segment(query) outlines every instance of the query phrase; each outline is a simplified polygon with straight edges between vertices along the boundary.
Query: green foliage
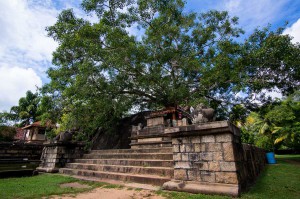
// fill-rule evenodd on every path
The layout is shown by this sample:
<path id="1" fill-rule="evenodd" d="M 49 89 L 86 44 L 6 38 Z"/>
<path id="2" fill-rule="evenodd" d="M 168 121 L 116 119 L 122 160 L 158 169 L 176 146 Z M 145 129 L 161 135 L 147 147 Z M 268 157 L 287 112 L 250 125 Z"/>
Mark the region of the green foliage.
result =
<path id="1" fill-rule="evenodd" d="M 5 126 L 0 125 L 0 141 L 13 141 L 13 139 L 17 132 L 15 127 Z"/>
<path id="2" fill-rule="evenodd" d="M 18 126 L 24 126 L 36 121 L 37 121 L 37 119 L 40 114 L 38 110 L 38 106 L 40 101 L 40 97 L 38 93 L 33 93 L 30 91 L 26 91 L 26 96 L 19 99 L 19 101 L 18 106 L 12 106 L 9 113 L 5 112 L 0 115 L 2 121 L 11 121 L 15 122 Z"/>
<path id="3" fill-rule="evenodd" d="M 246 121 L 244 127 L 242 127 L 242 137 L 246 138 L 242 141 L 248 142 L 247 138 L 254 138 L 254 143 L 258 146 L 270 150 L 274 144 L 277 148 L 281 147 L 285 147 L 295 149 L 300 149 L 300 122 L 299 124 L 300 116 L 299 112 L 300 108 L 299 92 L 296 92 L 288 97 L 284 100 L 282 102 L 269 105 L 261 108 L 259 113 L 251 112 Z"/>
<path id="4" fill-rule="evenodd" d="M 243 104 L 246 109 L 256 107 L 250 100 L 256 94 L 264 90 L 276 87 L 284 93 L 289 93 L 299 86 L 299 79 L 300 47 L 291 43 L 291 37 L 267 29 L 257 30 L 244 42 L 238 42 L 237 38 L 244 32 L 237 25 L 238 18 L 229 16 L 227 12 L 210 11 L 206 13 L 184 13 L 185 2 L 181 0 L 160 1 L 154 0 L 83 0 L 82 9 L 88 14 L 95 13 L 99 19 L 95 24 L 84 19 L 76 17 L 72 10 L 66 10 L 60 13 L 57 21 L 54 25 L 47 28 L 48 35 L 58 42 L 59 46 L 53 54 L 53 64 L 57 67 L 52 67 L 47 72 L 52 81 L 44 87 L 44 91 L 51 102 L 47 114 L 43 116 L 63 124 L 66 129 L 74 125 L 79 126 L 84 134 L 91 134 L 100 126 L 106 129 L 116 126 L 116 122 L 127 114 L 133 109 L 144 110 L 152 110 L 164 107 L 182 105 L 191 105 L 201 101 L 218 110 L 218 118 L 228 118 L 228 108 L 235 104 Z M 141 30 L 139 35 L 132 35 L 128 30 L 137 26 Z M 262 95 L 260 101 L 264 102 L 270 100 Z M 245 93 L 246 98 L 238 97 L 241 91 Z M 65 123 L 62 118 L 66 114 L 68 118 Z"/>

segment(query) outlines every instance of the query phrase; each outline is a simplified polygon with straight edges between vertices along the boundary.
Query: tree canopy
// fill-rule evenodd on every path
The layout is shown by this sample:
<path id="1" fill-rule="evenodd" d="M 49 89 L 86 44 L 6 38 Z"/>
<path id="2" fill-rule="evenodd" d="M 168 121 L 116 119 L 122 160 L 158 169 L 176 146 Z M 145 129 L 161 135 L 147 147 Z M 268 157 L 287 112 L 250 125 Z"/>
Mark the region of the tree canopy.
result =
<path id="1" fill-rule="evenodd" d="M 1 123 L 5 124 L 8 121 L 13 121 L 19 126 L 23 126 L 28 125 L 33 122 L 37 121 L 38 117 L 42 114 L 41 113 L 38 109 L 38 108 L 40 101 L 40 97 L 38 93 L 32 93 L 31 91 L 27 91 L 25 97 L 21 97 L 19 100 L 18 106 L 15 106 L 11 107 L 10 112 L 8 112 L 0 113 L 0 119 Z"/>
<path id="2" fill-rule="evenodd" d="M 251 112 L 247 118 L 242 128 L 243 134 L 243 141 L 248 143 L 255 144 L 259 146 L 270 150 L 282 148 L 300 149 L 300 111 L 300 95 L 298 91 L 280 102 L 276 102 L 274 103 L 260 108 L 260 111 L 256 112 Z"/>
<path id="3" fill-rule="evenodd" d="M 228 105 L 242 104 L 248 108 L 255 108 L 257 103 L 264 103 L 270 99 L 260 94 L 260 99 L 254 98 L 258 94 L 275 88 L 286 94 L 290 94 L 299 88 L 300 45 L 292 43 L 290 35 L 282 35 L 282 28 L 272 32 L 270 28 L 258 29 L 244 41 L 238 37 L 245 31 L 238 27 L 238 18 L 230 17 L 227 12 L 211 11 L 204 13 L 184 12 L 185 1 L 181 0 L 170 0 L 166 1 L 150 0 L 83 0 L 82 9 L 88 14 L 95 14 L 98 19 L 96 23 L 76 16 L 72 10 L 65 10 L 59 15 L 55 24 L 47 28 L 49 36 L 60 44 L 53 54 L 53 64 L 57 67 L 52 67 L 47 72 L 52 81 L 44 87 L 44 91 L 51 99 L 56 108 L 64 117 L 69 125 L 78 125 L 87 129 L 91 130 L 98 126 L 108 127 L 113 125 L 116 120 L 134 109 L 142 110 L 146 109 L 151 110 L 164 107 L 193 105 L 202 102 L 218 110 L 220 118 L 223 110 L 228 110 Z"/>

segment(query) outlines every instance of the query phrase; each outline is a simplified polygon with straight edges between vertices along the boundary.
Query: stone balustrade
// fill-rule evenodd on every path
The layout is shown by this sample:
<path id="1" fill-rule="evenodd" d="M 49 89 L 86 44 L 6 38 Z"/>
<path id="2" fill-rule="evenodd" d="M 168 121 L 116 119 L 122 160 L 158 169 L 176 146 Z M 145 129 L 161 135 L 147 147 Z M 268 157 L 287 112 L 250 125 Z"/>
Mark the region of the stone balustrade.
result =
<path id="1" fill-rule="evenodd" d="M 264 151 L 255 147 L 247 145 L 242 145 L 240 139 L 240 132 L 238 128 L 225 120 L 220 122 L 213 122 L 187 126 L 168 128 L 165 129 L 164 134 L 170 136 L 172 139 L 174 170 L 174 179 L 164 184 L 163 188 L 168 190 L 185 191 L 195 193 L 220 194 L 235 196 L 239 196 L 242 189 L 253 182 L 265 165 Z"/>

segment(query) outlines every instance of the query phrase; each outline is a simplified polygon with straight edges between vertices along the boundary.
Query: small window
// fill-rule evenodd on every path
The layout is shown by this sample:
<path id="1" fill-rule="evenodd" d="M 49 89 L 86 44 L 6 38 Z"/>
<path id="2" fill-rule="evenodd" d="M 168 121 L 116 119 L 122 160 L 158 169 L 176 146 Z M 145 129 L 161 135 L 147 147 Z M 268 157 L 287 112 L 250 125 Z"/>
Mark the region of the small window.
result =
<path id="1" fill-rule="evenodd" d="M 38 134 L 40 134 L 44 135 L 45 133 L 45 129 L 39 129 L 38 132 Z"/>

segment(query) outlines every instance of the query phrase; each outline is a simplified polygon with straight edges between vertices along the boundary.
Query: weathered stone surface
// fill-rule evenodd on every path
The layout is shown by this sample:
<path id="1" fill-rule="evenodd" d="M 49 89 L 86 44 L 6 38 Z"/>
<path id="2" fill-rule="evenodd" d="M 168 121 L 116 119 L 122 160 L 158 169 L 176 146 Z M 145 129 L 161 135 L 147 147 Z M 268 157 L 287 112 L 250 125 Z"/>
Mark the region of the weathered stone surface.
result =
<path id="1" fill-rule="evenodd" d="M 207 151 L 221 151 L 222 149 L 222 147 L 220 143 L 208 143 Z"/>
<path id="2" fill-rule="evenodd" d="M 235 197 L 238 197 L 240 193 L 240 190 L 238 185 L 227 184 L 213 183 L 202 182 L 188 181 L 184 182 L 180 181 L 173 180 L 163 184 L 163 189 L 174 191 L 181 191 L 193 193 L 214 194 L 227 195 Z"/>
<path id="3" fill-rule="evenodd" d="M 215 178 L 215 173 L 206 171 L 200 171 L 200 177 L 202 182 L 209 182 L 213 183 L 217 180 L 215 180 L 216 176 Z"/>
<path id="4" fill-rule="evenodd" d="M 220 165 L 221 171 L 237 171 L 236 164 L 235 162 L 220 162 Z"/>
<path id="5" fill-rule="evenodd" d="M 187 171 L 184 169 L 175 169 L 174 172 L 174 179 L 179 180 L 188 180 L 187 175 Z"/>
<path id="6" fill-rule="evenodd" d="M 199 161 L 199 154 L 197 153 L 189 153 L 189 161 L 192 162 Z"/>
<path id="7" fill-rule="evenodd" d="M 188 177 L 188 179 L 192 181 L 196 181 L 197 179 L 197 170 L 193 169 L 194 170 L 189 170 L 187 171 Z"/>
<path id="8" fill-rule="evenodd" d="M 232 142 L 233 140 L 233 135 L 228 133 L 226 134 L 220 134 L 216 135 L 216 142 Z"/>
<path id="9" fill-rule="evenodd" d="M 190 169 L 191 167 L 191 163 L 189 162 L 175 162 L 175 164 L 174 168 L 177 169 Z"/>
<path id="10" fill-rule="evenodd" d="M 200 154 L 200 160 L 213 160 L 213 153 L 211 152 L 204 152 Z"/>
<path id="11" fill-rule="evenodd" d="M 197 165 L 200 171 L 205 171 L 209 170 L 208 163 L 209 162 L 200 161 L 198 162 L 193 163 L 196 165 Z"/>
<path id="12" fill-rule="evenodd" d="M 164 118 L 162 117 L 157 117 L 155 118 L 148 118 L 147 121 L 147 126 L 153 126 L 160 125 L 164 125 Z"/>
<path id="13" fill-rule="evenodd" d="M 215 136 L 213 135 L 205 135 L 201 137 L 201 141 L 202 143 L 215 142 Z"/>
<path id="14" fill-rule="evenodd" d="M 187 153 L 183 153 L 181 154 L 182 158 L 182 161 L 189 161 L 189 154 Z"/>
<path id="15" fill-rule="evenodd" d="M 174 145 L 178 145 L 182 143 L 181 140 L 182 139 L 173 138 L 172 141 L 173 146 Z"/>
<path id="16" fill-rule="evenodd" d="M 223 159 L 223 153 L 221 152 L 213 152 L 213 160 L 218 161 L 222 161 Z"/>
<path id="17" fill-rule="evenodd" d="M 195 144 L 196 143 L 201 143 L 201 139 L 200 136 L 193 136 L 195 137 L 191 137 L 191 143 Z"/>
<path id="18" fill-rule="evenodd" d="M 201 148 L 201 144 L 200 143 L 196 143 L 192 146 L 194 147 L 194 151 L 197 152 L 201 152 L 202 151 Z"/>
<path id="19" fill-rule="evenodd" d="M 217 172 L 215 173 L 216 175 L 216 182 L 218 183 L 233 184 L 238 184 L 238 182 L 237 173 L 235 172 Z"/>
<path id="20" fill-rule="evenodd" d="M 180 152 L 180 146 L 178 145 L 173 145 L 173 152 L 176 153 Z"/>
<path id="21" fill-rule="evenodd" d="M 234 153 L 233 143 L 223 143 L 222 146 L 223 144 L 224 156 L 224 160 L 227 161 L 233 161 L 235 160 Z"/>
<path id="22" fill-rule="evenodd" d="M 190 137 L 183 137 L 182 139 L 182 143 L 186 144 L 187 143 L 191 143 Z"/>
<path id="23" fill-rule="evenodd" d="M 185 152 L 194 152 L 193 144 L 186 144 L 185 147 L 186 145 Z"/>
<path id="24" fill-rule="evenodd" d="M 209 171 L 220 171 L 221 170 L 220 167 L 220 163 L 217 161 L 211 161 L 209 162 L 208 163 L 209 167 Z"/>
<path id="25" fill-rule="evenodd" d="M 182 160 L 181 157 L 181 153 L 174 153 L 173 156 L 173 160 L 176 161 L 181 161 Z"/>
<path id="26" fill-rule="evenodd" d="M 180 146 L 179 144 L 180 150 L 180 152 L 186 152 L 186 145 L 185 144 L 181 144 Z"/>

